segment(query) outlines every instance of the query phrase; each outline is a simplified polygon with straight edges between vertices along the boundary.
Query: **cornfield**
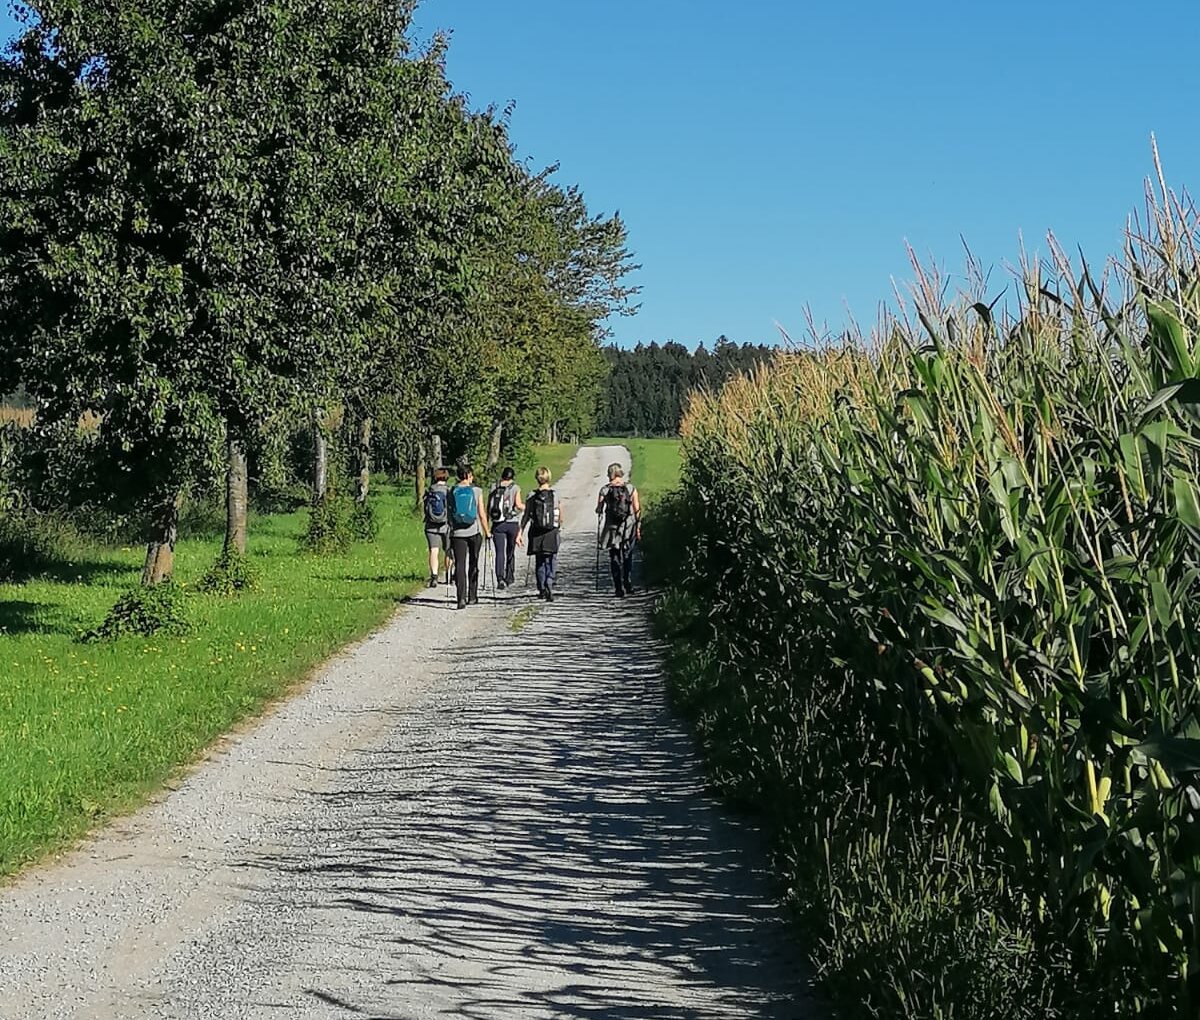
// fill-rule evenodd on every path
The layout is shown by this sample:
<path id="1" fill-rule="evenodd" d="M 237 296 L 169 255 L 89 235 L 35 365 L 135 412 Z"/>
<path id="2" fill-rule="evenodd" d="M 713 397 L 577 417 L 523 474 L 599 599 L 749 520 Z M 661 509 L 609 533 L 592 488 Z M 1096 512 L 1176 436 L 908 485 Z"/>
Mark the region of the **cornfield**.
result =
<path id="1" fill-rule="evenodd" d="M 9 405 L 0 405 L 0 426 L 11 424 L 21 428 L 31 428 L 34 422 L 35 413 L 32 409 L 22 408 Z"/>
<path id="2" fill-rule="evenodd" d="M 918 269 L 912 304 L 871 334 L 819 351 L 792 350 L 758 373 L 693 398 L 684 427 L 684 492 L 678 505 L 695 537 L 663 612 L 681 639 L 676 694 L 693 715 L 718 781 L 733 795 L 767 808 L 779 828 L 777 867 L 809 934 L 817 973 L 851 1015 L 920 1017 L 1193 1016 L 1200 1014 L 1200 600 L 1200 267 L 1196 210 L 1163 187 L 1150 193 L 1145 229 L 1131 228 L 1127 254 L 1098 276 L 1061 253 L 1014 274 L 1007 307 L 987 300 L 981 281 L 948 302 L 940 280 Z"/>

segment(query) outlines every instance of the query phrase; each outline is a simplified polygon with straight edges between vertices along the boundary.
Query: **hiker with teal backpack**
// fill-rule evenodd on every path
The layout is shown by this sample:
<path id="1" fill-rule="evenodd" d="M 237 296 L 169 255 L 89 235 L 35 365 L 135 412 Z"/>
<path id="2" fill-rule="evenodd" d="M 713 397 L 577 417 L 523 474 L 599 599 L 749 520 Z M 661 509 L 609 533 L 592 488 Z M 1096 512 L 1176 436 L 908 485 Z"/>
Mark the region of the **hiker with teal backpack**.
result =
<path id="1" fill-rule="evenodd" d="M 609 549 L 610 569 L 616 596 L 621 597 L 633 593 L 632 568 L 636 543 L 641 539 L 640 519 L 641 515 L 640 499 L 636 488 L 626 481 L 621 463 L 613 463 L 607 468 L 608 483 L 600 489 L 595 510 L 602 525 L 598 539 L 598 547 Z"/>
<path id="2" fill-rule="evenodd" d="M 503 590 L 515 582 L 515 554 L 520 531 L 519 521 L 525 508 L 520 487 L 515 480 L 515 471 L 510 467 L 505 467 L 499 480 L 490 490 L 488 500 L 488 513 L 494 545 L 496 588 Z"/>
<path id="3" fill-rule="evenodd" d="M 548 468 L 541 466 L 534 472 L 538 488 L 528 496 L 520 526 L 521 533 L 528 527 L 528 555 L 535 558 L 535 572 L 539 597 L 552 603 L 562 518 L 561 506 L 550 486 L 552 476 Z"/>
<path id="4" fill-rule="evenodd" d="M 429 551 L 429 588 L 437 588 L 439 573 L 439 549 L 442 553 L 446 567 L 447 583 L 449 585 L 450 553 L 450 533 L 448 471 L 445 467 L 438 467 L 434 469 L 433 483 L 426 492 L 423 501 L 424 529 Z"/>
<path id="5" fill-rule="evenodd" d="M 456 471 L 458 482 L 449 492 L 450 535 L 457 595 L 457 608 L 461 610 L 468 605 L 478 603 L 479 559 L 483 541 L 491 537 L 482 490 L 474 484 L 473 470 L 469 464 L 460 463 Z"/>

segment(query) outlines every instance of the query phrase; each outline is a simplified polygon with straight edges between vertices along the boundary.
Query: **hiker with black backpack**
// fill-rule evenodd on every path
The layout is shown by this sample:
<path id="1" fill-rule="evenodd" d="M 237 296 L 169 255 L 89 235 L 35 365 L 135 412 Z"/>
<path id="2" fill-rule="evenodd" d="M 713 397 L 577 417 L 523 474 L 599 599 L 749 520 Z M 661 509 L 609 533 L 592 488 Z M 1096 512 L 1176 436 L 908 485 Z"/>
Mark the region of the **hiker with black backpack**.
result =
<path id="1" fill-rule="evenodd" d="M 515 551 L 520 532 L 519 520 L 525 508 L 520 487 L 516 482 L 513 468 L 507 466 L 502 472 L 500 479 L 490 490 L 488 500 L 488 515 L 491 525 L 495 554 L 495 572 L 497 589 L 503 590 L 515 582 Z"/>
<path id="2" fill-rule="evenodd" d="M 446 467 L 438 467 L 434 469 L 433 483 L 426 492 L 423 500 L 424 528 L 429 551 L 429 588 L 437 588 L 439 575 L 439 550 L 442 551 L 449 584 L 450 555 L 450 533 L 448 471 Z"/>
<path id="3" fill-rule="evenodd" d="M 610 569 L 616 596 L 621 597 L 633 593 L 632 572 L 635 545 L 641 538 L 640 518 L 641 514 L 640 499 L 636 488 L 626 481 L 621 463 L 612 463 L 607 470 L 608 483 L 599 491 L 596 509 L 602 525 L 598 538 L 598 547 L 609 549 Z"/>
<path id="4" fill-rule="evenodd" d="M 449 492 L 450 539 L 453 557 L 458 609 L 478 603 L 479 560 L 483 541 L 491 538 L 482 490 L 474 484 L 473 470 L 469 464 L 460 463 L 456 471 L 458 482 Z"/>
<path id="5" fill-rule="evenodd" d="M 549 602 L 553 602 L 553 590 L 562 521 L 561 507 L 550 485 L 552 478 L 550 470 L 543 466 L 534 471 L 538 488 L 531 493 L 526 503 L 520 526 L 520 534 L 528 527 L 528 555 L 535 557 L 535 572 L 539 597 Z"/>

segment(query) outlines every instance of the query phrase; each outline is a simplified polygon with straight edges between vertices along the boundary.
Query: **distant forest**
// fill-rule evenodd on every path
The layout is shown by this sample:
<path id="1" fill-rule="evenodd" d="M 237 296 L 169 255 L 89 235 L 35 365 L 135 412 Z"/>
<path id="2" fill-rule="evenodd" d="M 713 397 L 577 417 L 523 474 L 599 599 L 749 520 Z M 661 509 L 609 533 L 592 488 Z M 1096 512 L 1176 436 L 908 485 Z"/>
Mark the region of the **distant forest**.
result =
<path id="1" fill-rule="evenodd" d="M 778 349 L 767 345 L 737 344 L 721 335 L 710 350 L 702 343 L 694 353 L 678 342 L 639 344 L 631 350 L 610 346 L 603 351 L 611 371 L 598 414 L 597 433 L 603 435 L 665 436 L 677 435 L 689 391 L 701 386 L 717 387 L 735 373 L 748 371 L 772 357 Z"/>

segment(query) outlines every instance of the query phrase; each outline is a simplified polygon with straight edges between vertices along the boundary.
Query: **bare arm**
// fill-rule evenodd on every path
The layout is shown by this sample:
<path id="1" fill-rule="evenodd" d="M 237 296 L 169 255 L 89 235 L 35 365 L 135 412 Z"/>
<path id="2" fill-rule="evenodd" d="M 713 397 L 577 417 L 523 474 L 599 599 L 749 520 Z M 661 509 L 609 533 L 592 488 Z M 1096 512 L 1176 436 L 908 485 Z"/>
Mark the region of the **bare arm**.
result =
<path id="1" fill-rule="evenodd" d="M 482 489 L 476 493 L 477 513 L 481 528 L 484 538 L 490 538 L 490 523 L 482 494 Z"/>

